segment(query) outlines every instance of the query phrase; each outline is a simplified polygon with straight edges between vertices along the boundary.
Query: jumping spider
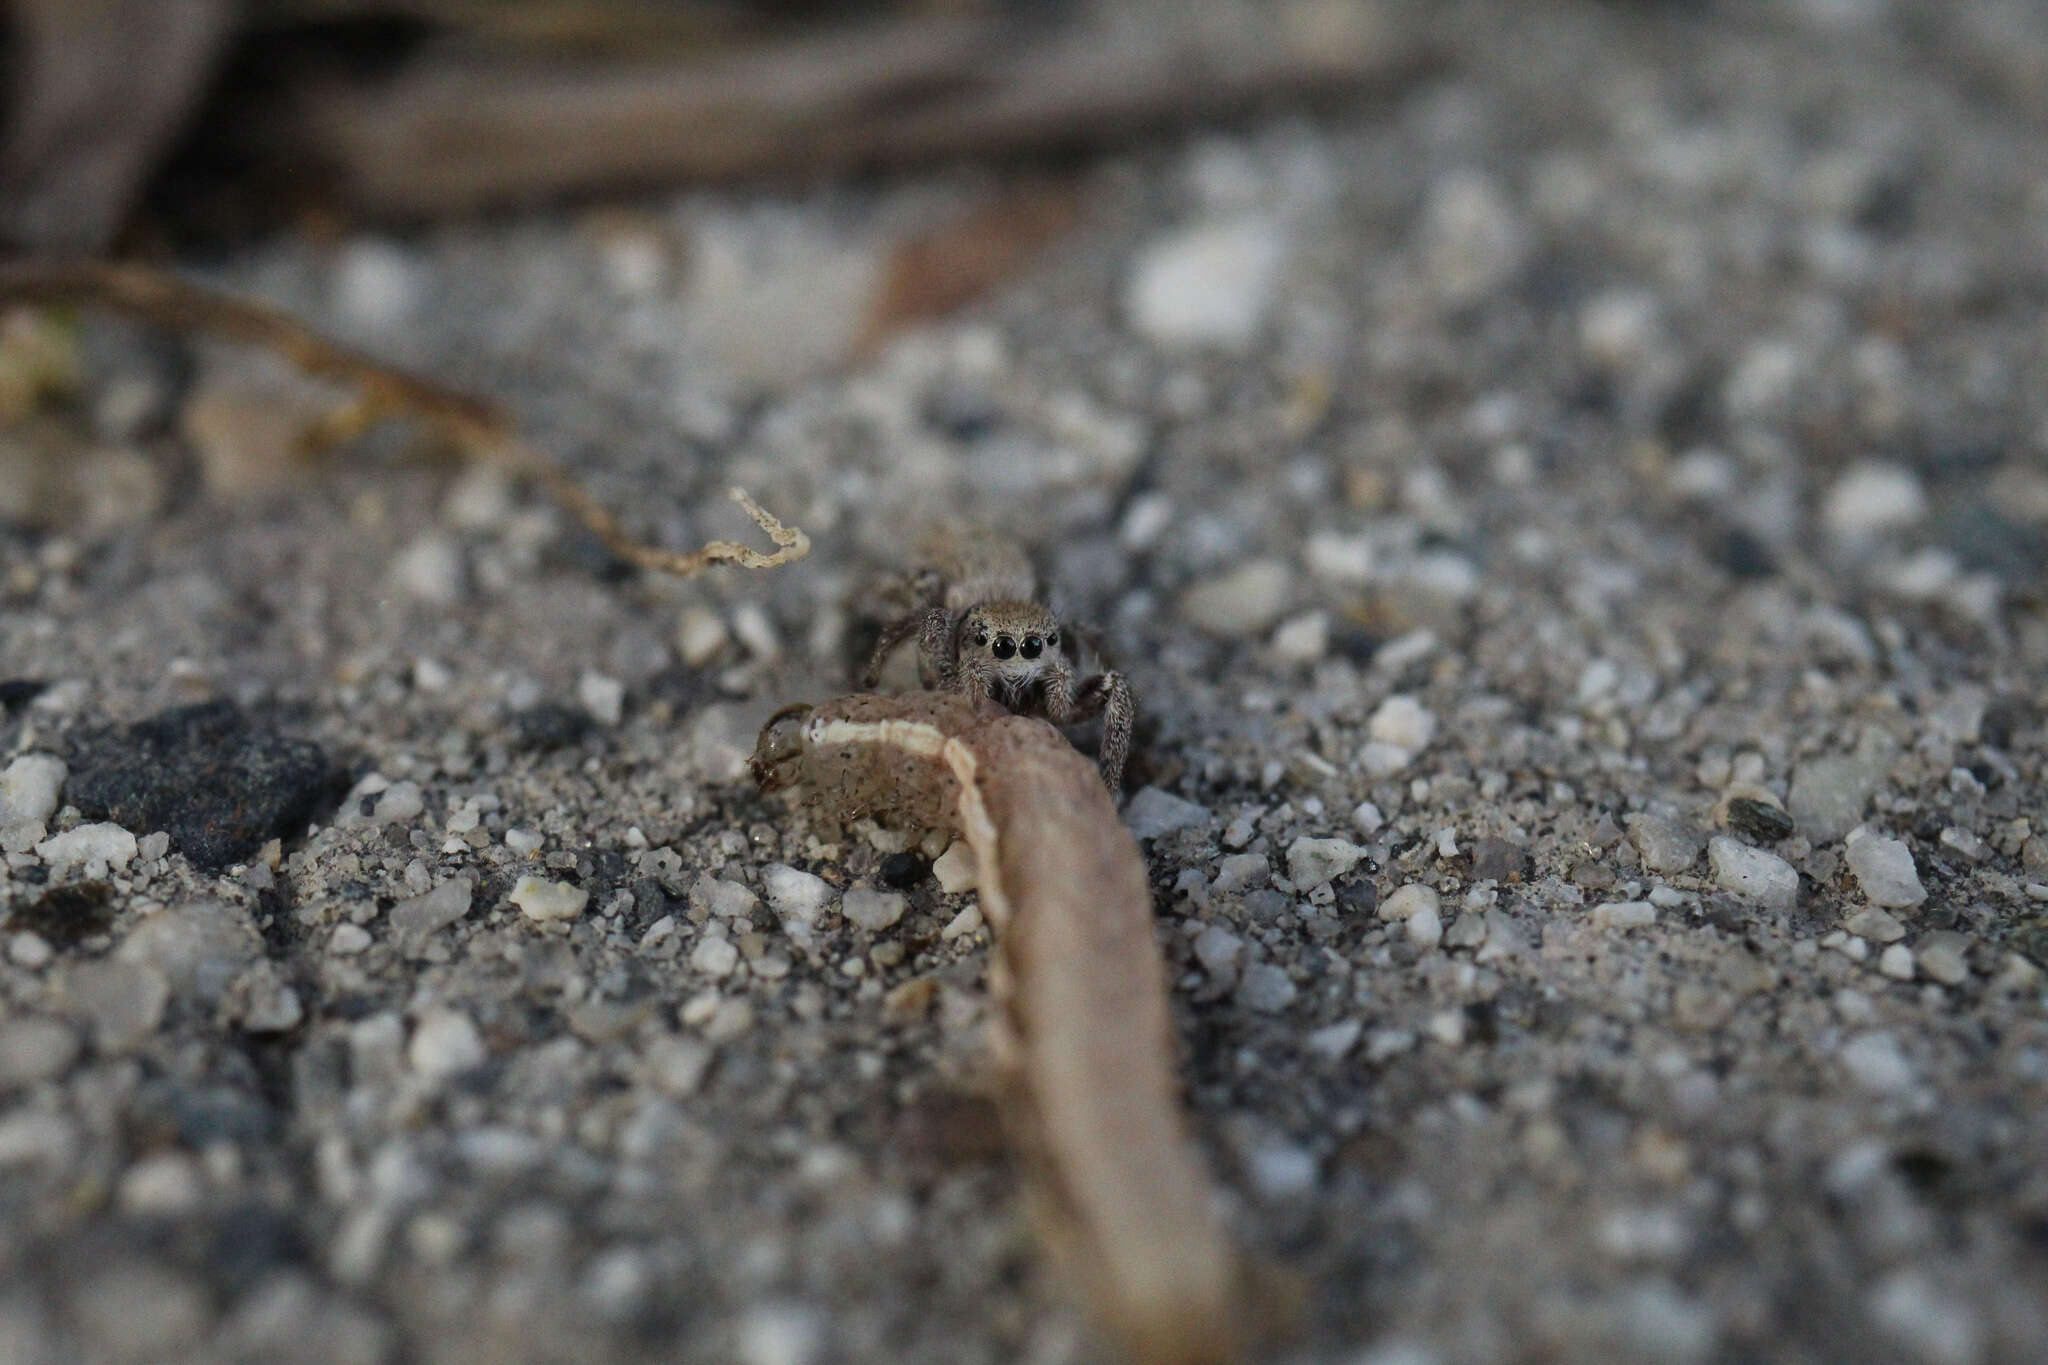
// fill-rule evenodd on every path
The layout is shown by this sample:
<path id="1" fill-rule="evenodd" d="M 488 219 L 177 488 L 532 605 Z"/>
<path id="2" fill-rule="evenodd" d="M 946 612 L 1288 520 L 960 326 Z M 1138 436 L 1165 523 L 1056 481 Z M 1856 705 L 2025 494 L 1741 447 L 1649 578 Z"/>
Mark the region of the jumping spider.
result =
<path id="1" fill-rule="evenodd" d="M 1127 681 L 1119 671 L 1079 674 L 1080 645 L 1100 657 L 1091 632 L 1063 622 L 1037 599 L 1035 575 L 1020 548 L 997 538 L 956 534 L 934 537 L 926 547 L 927 565 L 911 577 L 912 588 L 923 605 L 885 627 L 860 682 L 864 688 L 874 689 L 887 656 L 907 639 L 917 639 L 921 681 L 929 689 L 990 698 L 1014 714 L 1038 716 L 1062 727 L 1100 714 L 1104 720 L 1098 767 L 1113 797 L 1119 798 L 1135 717 L 1135 701 Z"/>

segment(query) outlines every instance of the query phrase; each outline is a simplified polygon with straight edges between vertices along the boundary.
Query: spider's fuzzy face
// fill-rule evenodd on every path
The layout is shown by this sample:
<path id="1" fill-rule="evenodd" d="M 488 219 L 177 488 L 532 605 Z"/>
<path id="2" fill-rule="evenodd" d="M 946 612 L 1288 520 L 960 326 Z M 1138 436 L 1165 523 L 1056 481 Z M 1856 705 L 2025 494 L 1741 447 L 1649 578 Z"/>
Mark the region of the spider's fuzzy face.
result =
<path id="1" fill-rule="evenodd" d="M 1046 607 L 1030 602 L 1013 600 L 984 603 L 969 610 L 962 620 L 958 637 L 958 655 L 963 671 L 969 670 L 1015 693 L 1039 679 L 1069 669 L 1066 637 L 1057 618 Z"/>

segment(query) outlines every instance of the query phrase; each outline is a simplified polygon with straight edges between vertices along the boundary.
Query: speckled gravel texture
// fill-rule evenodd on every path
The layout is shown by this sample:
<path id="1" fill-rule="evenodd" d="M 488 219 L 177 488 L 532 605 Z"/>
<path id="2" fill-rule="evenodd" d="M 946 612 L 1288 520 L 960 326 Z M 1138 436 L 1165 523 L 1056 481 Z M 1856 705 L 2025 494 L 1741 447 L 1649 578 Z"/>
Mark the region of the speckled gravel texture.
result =
<path id="1" fill-rule="evenodd" d="M 0 674 L 50 684 L 0 693 L 0 896 L 0 1362 L 1079 1362 L 1105 1359 L 1035 1248 L 981 1088 L 984 938 L 935 842 L 815 829 L 740 775 L 755 726 L 781 703 L 842 693 L 912 524 L 957 515 L 1004 527 L 1038 556 L 1062 607 L 1112 640 L 1144 710 L 1131 780 L 1173 979 L 1191 1115 L 1240 1242 L 1300 1288 L 1299 1322 L 1270 1360 L 1382 1365 L 1601 1360 L 2019 1364 L 2048 1342 L 2048 329 L 2048 12 L 2027 3 L 1673 3 L 1430 6 L 1438 64 L 1372 99 L 1158 141 L 1077 165 L 1085 226 L 971 312 L 834 369 L 878 241 L 996 183 L 968 169 L 797 193 L 721 192 L 239 252 L 202 270 L 379 353 L 503 400 L 639 532 L 680 547 L 742 526 L 722 490 L 740 482 L 816 540 L 800 566 L 679 583 L 618 575 L 538 492 L 421 458 L 403 430 L 381 430 L 291 486 L 191 492 L 193 457 L 109 398 L 94 438 L 169 461 L 174 492 L 139 525 L 1 537 Z M 261 747 L 322 754 L 354 789 L 249 861 L 206 872 L 160 832 L 86 817 L 51 779 L 109 729 L 210 697 L 236 702 Z M 148 397 L 154 351 L 110 344 L 92 383 Z M 232 351 L 200 358 L 202 387 L 260 368 Z"/>

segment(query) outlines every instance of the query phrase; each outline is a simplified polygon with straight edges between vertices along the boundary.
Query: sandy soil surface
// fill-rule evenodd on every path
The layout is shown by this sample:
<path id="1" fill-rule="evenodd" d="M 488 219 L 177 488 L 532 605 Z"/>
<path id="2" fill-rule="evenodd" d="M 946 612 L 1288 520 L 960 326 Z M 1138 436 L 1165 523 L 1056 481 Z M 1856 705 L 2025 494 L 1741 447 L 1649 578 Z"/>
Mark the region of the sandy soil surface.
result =
<path id="1" fill-rule="evenodd" d="M 998 188 L 985 169 L 797 192 L 722 192 L 241 251 L 190 269 L 436 377 L 498 397 L 640 534 L 680 547 L 745 526 L 722 494 L 739 482 L 815 539 L 804 564 L 680 583 L 621 573 L 537 490 L 431 458 L 391 427 L 280 480 L 272 456 L 324 401 L 257 357 L 93 324 L 82 405 L 0 435 L 8 516 L 57 526 L 1 532 L 0 1361 L 1082 1362 L 1106 1358 L 1035 1248 L 983 1091 L 985 929 L 931 869 L 944 842 L 816 828 L 742 775 L 755 727 L 781 703 L 843 693 L 918 523 L 972 517 L 1026 544 L 1068 616 L 1101 627 L 1143 709 L 1127 814 L 1149 858 L 1194 1123 L 1235 1236 L 1301 1286 L 1299 1324 L 1266 1355 L 1286 1362 L 2022 1362 L 2048 1342 L 2048 396 L 2048 11 L 2020 2 L 1583 3 L 1432 6 L 1438 65 L 1371 97 L 1156 141 L 1067 168 L 1085 213 L 1038 265 L 961 316 L 850 354 L 890 242 Z"/>

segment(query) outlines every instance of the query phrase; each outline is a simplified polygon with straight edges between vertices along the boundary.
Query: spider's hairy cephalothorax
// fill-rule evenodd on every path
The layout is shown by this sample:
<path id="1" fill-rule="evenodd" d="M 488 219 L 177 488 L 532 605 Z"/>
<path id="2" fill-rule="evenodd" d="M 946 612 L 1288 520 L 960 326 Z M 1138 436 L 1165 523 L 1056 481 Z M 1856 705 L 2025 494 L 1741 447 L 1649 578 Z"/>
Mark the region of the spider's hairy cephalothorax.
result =
<path id="1" fill-rule="evenodd" d="M 862 678 L 862 686 L 875 687 L 887 656 L 907 639 L 917 640 L 921 681 L 932 690 L 987 697 L 1016 714 L 1041 717 L 1057 725 L 1074 724 L 1099 714 L 1104 719 L 1098 769 L 1112 794 L 1119 796 L 1135 718 L 1135 701 L 1124 677 L 1116 671 L 1081 672 L 1078 633 L 1038 600 L 1030 566 L 1019 548 L 998 538 L 967 539 L 953 535 L 930 544 L 927 563 L 912 580 L 924 605 L 890 624 L 881 635 Z"/>

